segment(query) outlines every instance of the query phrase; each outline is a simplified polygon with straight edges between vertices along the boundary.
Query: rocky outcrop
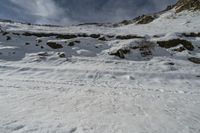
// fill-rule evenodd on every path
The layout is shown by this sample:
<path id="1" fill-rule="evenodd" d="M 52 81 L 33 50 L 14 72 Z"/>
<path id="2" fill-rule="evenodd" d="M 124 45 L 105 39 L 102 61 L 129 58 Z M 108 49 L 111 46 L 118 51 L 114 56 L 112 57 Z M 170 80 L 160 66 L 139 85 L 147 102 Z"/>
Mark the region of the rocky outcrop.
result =
<path id="1" fill-rule="evenodd" d="M 157 17 L 158 19 L 158 15 L 156 14 L 150 14 L 148 15 L 142 15 L 135 18 L 131 20 L 124 20 L 121 22 L 117 24 L 114 24 L 114 27 L 117 27 L 122 25 L 137 24 L 146 24 L 150 23 L 156 19 Z"/>
<path id="2" fill-rule="evenodd" d="M 196 10 L 200 10 L 200 0 L 179 0 L 176 4 L 167 6 L 167 8 L 161 11 L 156 13 L 150 14 L 139 16 L 133 19 L 129 20 L 124 20 L 121 22 L 117 23 L 112 26 L 116 27 L 125 25 L 134 24 L 146 24 L 150 23 L 156 19 L 162 14 L 170 10 L 175 9 L 175 10 L 177 13 L 185 10 L 191 10 L 195 11 Z"/>
<path id="3" fill-rule="evenodd" d="M 180 0 L 175 4 L 174 9 L 177 11 L 175 12 L 180 12 L 184 10 L 200 10 L 200 0 Z"/>
<path id="4" fill-rule="evenodd" d="M 122 48 L 121 49 L 114 51 L 110 52 L 109 55 L 113 55 L 118 57 L 124 59 L 126 54 L 130 53 L 130 49 Z"/>
<path id="5" fill-rule="evenodd" d="M 164 48 L 168 48 L 166 49 L 171 48 L 178 46 L 178 45 L 182 45 L 184 49 L 186 49 L 190 51 L 194 50 L 194 47 L 191 42 L 187 41 L 188 40 L 178 39 L 171 39 L 173 40 L 161 41 L 156 42 L 158 43 L 160 47 Z"/>
<path id="6" fill-rule="evenodd" d="M 195 63 L 196 64 L 200 64 L 200 58 L 192 57 L 188 58 L 189 61 Z"/>
<path id="7" fill-rule="evenodd" d="M 139 39 L 137 38 L 141 39 L 145 37 L 134 35 L 128 34 L 130 35 L 118 35 L 117 34 L 116 39 L 124 40 L 131 39 Z"/>
<path id="8" fill-rule="evenodd" d="M 150 23 L 156 19 L 158 17 L 155 15 L 144 15 L 140 16 L 136 18 L 135 17 L 136 24 L 146 24 Z"/>
<path id="9" fill-rule="evenodd" d="M 55 42 L 47 42 L 47 45 L 53 49 L 60 49 L 64 47 L 62 45 Z"/>

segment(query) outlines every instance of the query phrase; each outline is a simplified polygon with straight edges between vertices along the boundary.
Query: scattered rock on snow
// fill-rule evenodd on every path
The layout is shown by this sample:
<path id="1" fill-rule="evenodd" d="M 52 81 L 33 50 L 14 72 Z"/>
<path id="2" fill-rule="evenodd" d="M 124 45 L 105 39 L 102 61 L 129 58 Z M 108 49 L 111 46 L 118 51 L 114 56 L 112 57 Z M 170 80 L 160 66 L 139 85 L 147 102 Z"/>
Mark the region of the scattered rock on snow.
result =
<path id="1" fill-rule="evenodd" d="M 71 47 L 75 45 L 75 43 L 73 42 L 68 42 L 70 43 L 67 45 Z"/>
<path id="2" fill-rule="evenodd" d="M 71 39 L 79 37 L 78 36 L 74 34 L 59 34 L 55 37 L 58 39 Z"/>
<path id="3" fill-rule="evenodd" d="M 60 49 L 64 47 L 62 45 L 55 42 L 47 42 L 47 45 L 52 48 L 55 49 Z"/>
<path id="4" fill-rule="evenodd" d="M 11 38 L 12 37 L 8 36 L 7 35 L 6 40 L 11 40 Z"/>
<path id="5" fill-rule="evenodd" d="M 39 39 L 38 38 L 37 42 L 40 43 L 43 41 Z"/>
<path id="6" fill-rule="evenodd" d="M 140 16 L 136 18 L 135 17 L 136 23 L 137 24 L 146 24 L 150 23 L 156 19 L 158 17 L 154 15 L 143 15 L 141 16 Z"/>
<path id="7" fill-rule="evenodd" d="M 40 56 L 46 56 L 50 55 L 46 52 L 42 52 L 37 54 Z"/>
<path id="8" fill-rule="evenodd" d="M 173 51 L 182 52 L 186 50 L 184 47 L 181 47 L 173 49 Z"/>
<path id="9" fill-rule="evenodd" d="M 192 32 L 193 33 L 183 33 L 182 35 L 186 37 L 200 37 L 200 33 L 196 33 Z"/>
<path id="10" fill-rule="evenodd" d="M 130 49 L 127 49 L 123 48 L 125 49 L 120 49 L 109 53 L 109 55 L 114 55 L 119 57 L 120 58 L 124 59 L 126 54 L 130 52 Z"/>
<path id="11" fill-rule="evenodd" d="M 140 36 L 134 35 L 119 35 L 115 37 L 117 38 L 116 39 L 126 40 L 127 39 L 132 39 L 145 38 Z"/>
<path id="12" fill-rule="evenodd" d="M 98 38 L 102 35 L 98 34 L 91 34 L 90 37 L 93 38 Z"/>
<path id="13" fill-rule="evenodd" d="M 26 42 L 25 45 L 30 45 L 30 43 Z"/>
<path id="14" fill-rule="evenodd" d="M 4 36 L 10 33 L 7 32 L 4 32 L 4 30 L 2 35 Z"/>
<path id="15" fill-rule="evenodd" d="M 80 43 L 82 41 L 77 40 L 73 42 L 77 43 Z"/>
<path id="16" fill-rule="evenodd" d="M 196 64 L 200 64 L 200 58 L 193 57 L 189 57 L 191 58 L 188 58 L 188 60 Z"/>
<path id="17" fill-rule="evenodd" d="M 101 37 L 97 40 L 106 41 L 108 40 L 104 37 Z"/>
<path id="18" fill-rule="evenodd" d="M 66 58 L 65 53 L 60 53 L 58 54 L 60 58 L 65 58 L 65 56 Z"/>
<path id="19" fill-rule="evenodd" d="M 188 40 L 178 39 L 171 39 L 173 40 L 164 41 L 160 41 L 156 42 L 158 43 L 160 47 L 166 48 L 170 48 L 175 47 L 179 45 L 183 45 L 184 48 L 191 51 L 194 50 L 194 47 L 191 42 L 187 41 Z"/>
<path id="20" fill-rule="evenodd" d="M 167 62 L 163 64 L 167 65 L 171 65 L 172 66 L 176 64 L 172 62 Z"/>
<path id="21" fill-rule="evenodd" d="M 150 49 L 150 46 L 148 45 L 144 45 L 139 48 L 139 49 L 141 53 L 141 56 L 144 57 L 151 55 L 152 55 L 152 53 Z"/>

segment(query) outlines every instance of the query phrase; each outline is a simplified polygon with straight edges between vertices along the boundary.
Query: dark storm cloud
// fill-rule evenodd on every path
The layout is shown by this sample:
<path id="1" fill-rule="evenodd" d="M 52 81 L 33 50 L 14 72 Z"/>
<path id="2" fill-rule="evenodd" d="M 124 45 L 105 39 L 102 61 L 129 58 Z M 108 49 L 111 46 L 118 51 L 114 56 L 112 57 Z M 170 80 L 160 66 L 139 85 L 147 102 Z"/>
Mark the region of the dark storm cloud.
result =
<path id="1" fill-rule="evenodd" d="M 0 18 L 12 19 L 20 21 L 26 21 L 36 23 L 66 24 L 79 23 L 90 22 L 110 22 L 119 21 L 125 19 L 130 19 L 138 15 L 158 11 L 164 8 L 168 5 L 173 3 L 177 0 L 1 0 L 0 5 Z"/>

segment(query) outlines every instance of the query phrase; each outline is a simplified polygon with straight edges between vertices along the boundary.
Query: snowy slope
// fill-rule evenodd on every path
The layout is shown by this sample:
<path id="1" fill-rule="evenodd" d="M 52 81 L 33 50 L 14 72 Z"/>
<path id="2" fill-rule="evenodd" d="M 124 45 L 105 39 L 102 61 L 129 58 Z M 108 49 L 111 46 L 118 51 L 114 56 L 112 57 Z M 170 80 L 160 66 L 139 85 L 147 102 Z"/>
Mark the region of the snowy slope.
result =
<path id="1" fill-rule="evenodd" d="M 119 27 L 87 25 L 66 27 L 56 27 L 29 25 L 18 23 L 0 22 L 0 126 L 1 133 L 77 133 L 200 133 L 200 65 L 200 12 L 184 11 L 177 14 L 171 9 L 149 24 L 141 25 L 133 24 Z"/>

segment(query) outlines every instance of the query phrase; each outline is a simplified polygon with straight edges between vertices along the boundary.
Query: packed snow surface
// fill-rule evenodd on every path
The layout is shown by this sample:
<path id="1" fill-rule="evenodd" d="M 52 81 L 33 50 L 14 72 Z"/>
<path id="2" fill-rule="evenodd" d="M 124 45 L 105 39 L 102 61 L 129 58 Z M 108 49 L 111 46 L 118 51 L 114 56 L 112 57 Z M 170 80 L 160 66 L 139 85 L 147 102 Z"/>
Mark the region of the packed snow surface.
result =
<path id="1" fill-rule="evenodd" d="M 133 24 L 125 26 L 117 27 L 95 26 L 95 25 L 63 27 L 54 27 L 30 25 L 15 23 L 0 22 L 1 33 L 0 34 L 0 133 L 200 133 L 200 66 L 198 62 L 200 58 L 200 36 L 190 37 L 184 35 L 184 33 L 200 33 L 200 13 L 184 11 L 178 14 L 171 12 L 167 12 L 151 23 L 144 25 L 137 25 Z M 160 47 L 157 42 L 166 40 L 179 39 L 191 42 L 192 46 L 189 47 L 182 44 L 168 48 Z M 127 35 L 134 35 L 139 37 L 122 38 Z M 63 37 L 59 35 L 71 34 L 71 36 Z M 123 36 L 120 40 L 119 35 Z M 195 60 L 191 62 L 191 58 Z"/>

